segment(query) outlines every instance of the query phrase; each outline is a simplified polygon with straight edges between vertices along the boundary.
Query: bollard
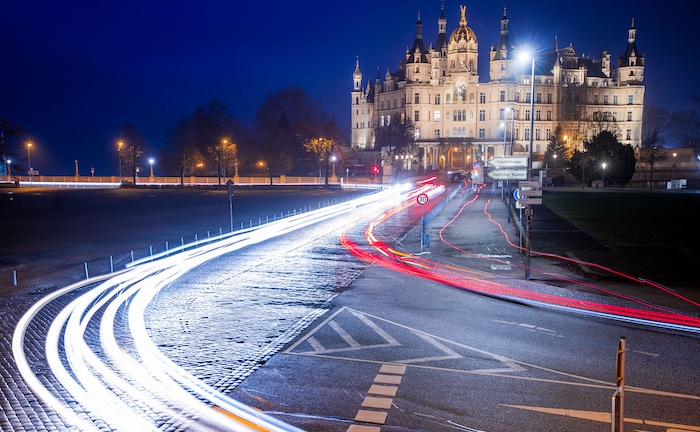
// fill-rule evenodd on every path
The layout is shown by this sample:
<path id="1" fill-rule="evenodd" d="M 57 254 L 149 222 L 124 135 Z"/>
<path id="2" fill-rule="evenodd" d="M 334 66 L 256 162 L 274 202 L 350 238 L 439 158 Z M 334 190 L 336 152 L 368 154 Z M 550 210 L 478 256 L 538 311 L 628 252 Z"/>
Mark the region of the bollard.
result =
<path id="1" fill-rule="evenodd" d="M 85 276 L 86 279 L 89 279 L 89 275 L 87 262 L 84 262 Z"/>
<path id="2" fill-rule="evenodd" d="M 13 270 L 13 285 L 16 286 L 17 284 L 17 274 L 16 270 Z"/>
<path id="3" fill-rule="evenodd" d="M 207 230 L 207 237 L 209 240 L 210 236 L 210 232 L 211 231 Z"/>
<path id="4" fill-rule="evenodd" d="M 266 224 L 269 223 L 269 216 L 266 216 Z"/>
<path id="5" fill-rule="evenodd" d="M 168 241 L 165 241 L 165 247 L 166 253 L 169 249 Z"/>
<path id="6" fill-rule="evenodd" d="M 181 237 L 181 245 L 184 246 L 184 237 Z"/>
<path id="7" fill-rule="evenodd" d="M 221 236 L 223 234 L 222 229 L 220 226 L 220 230 L 219 235 Z"/>
<path id="8" fill-rule="evenodd" d="M 242 227 L 239 229 L 243 230 L 244 226 L 243 227 L 243 222 L 241 222 L 240 226 Z"/>
<path id="9" fill-rule="evenodd" d="M 132 249 L 131 251 L 131 260 L 133 264 L 134 261 L 134 253 Z"/>
<path id="10" fill-rule="evenodd" d="M 153 250 L 152 245 L 149 245 L 149 255 L 152 256 L 153 256 Z"/>
<path id="11" fill-rule="evenodd" d="M 194 241 L 196 247 L 198 240 L 197 234 L 194 235 Z"/>

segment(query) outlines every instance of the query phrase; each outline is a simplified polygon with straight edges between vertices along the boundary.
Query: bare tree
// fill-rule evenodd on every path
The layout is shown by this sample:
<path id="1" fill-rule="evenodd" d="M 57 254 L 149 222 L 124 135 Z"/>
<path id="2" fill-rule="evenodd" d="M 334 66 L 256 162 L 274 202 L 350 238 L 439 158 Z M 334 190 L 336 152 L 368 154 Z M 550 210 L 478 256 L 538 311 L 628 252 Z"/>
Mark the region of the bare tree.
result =
<path id="1" fill-rule="evenodd" d="M 146 149 L 146 141 L 135 126 L 132 124 L 126 124 L 120 128 L 119 132 L 121 137 L 120 141 L 124 144 L 124 148 L 127 156 L 127 167 L 131 172 L 134 186 L 135 184 L 136 186 L 138 173 L 141 167 L 139 166 L 140 160 Z"/>
<path id="2" fill-rule="evenodd" d="M 667 109 L 659 107 L 649 106 L 645 106 L 643 116 L 643 120 L 642 147 L 640 153 L 640 162 L 648 163 L 650 166 L 649 190 L 653 190 L 653 183 L 654 165 L 658 162 L 666 159 L 665 152 L 659 150 L 664 147 L 664 140 L 663 136 L 668 132 L 669 124 L 669 113 Z"/>
<path id="3" fill-rule="evenodd" d="M 14 157 L 16 155 L 15 150 L 20 137 L 26 132 L 21 125 L 12 125 L 9 119 L 0 119 L 0 152 L 2 155 L 2 169 L 7 171 L 5 175 L 9 176 L 11 169 L 11 164 L 7 161 L 16 160 Z"/>
<path id="4" fill-rule="evenodd" d="M 671 112 L 669 122 L 671 135 L 681 147 L 693 147 L 697 143 L 700 136 L 700 117 L 696 111 L 692 110 L 680 110 Z"/>

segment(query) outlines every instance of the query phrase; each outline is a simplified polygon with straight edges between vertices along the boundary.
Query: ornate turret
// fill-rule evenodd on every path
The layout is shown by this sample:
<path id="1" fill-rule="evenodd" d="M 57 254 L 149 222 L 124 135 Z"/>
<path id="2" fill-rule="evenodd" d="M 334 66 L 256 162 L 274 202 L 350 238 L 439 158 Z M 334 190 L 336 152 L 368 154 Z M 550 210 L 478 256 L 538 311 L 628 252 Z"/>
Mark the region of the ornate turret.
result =
<path id="1" fill-rule="evenodd" d="M 636 28 L 634 23 L 634 19 L 632 19 L 632 24 L 628 34 L 628 43 L 625 52 L 618 60 L 618 84 L 639 84 L 643 81 L 644 65 L 644 55 L 638 51 L 636 44 Z"/>

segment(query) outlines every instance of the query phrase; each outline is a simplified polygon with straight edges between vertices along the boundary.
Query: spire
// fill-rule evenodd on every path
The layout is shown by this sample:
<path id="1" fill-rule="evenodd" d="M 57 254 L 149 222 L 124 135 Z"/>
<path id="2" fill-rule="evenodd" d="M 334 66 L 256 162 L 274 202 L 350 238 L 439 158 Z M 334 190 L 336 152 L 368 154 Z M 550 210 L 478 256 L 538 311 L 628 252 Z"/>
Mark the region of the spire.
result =
<path id="1" fill-rule="evenodd" d="M 628 42 L 630 43 L 634 43 L 636 39 L 636 29 L 634 21 L 634 18 L 632 18 L 632 22 L 631 27 L 629 30 Z"/>
<path id="2" fill-rule="evenodd" d="M 420 16 L 420 10 L 418 13 L 418 18 L 416 24 L 416 38 L 418 39 L 422 39 L 422 24 Z"/>
<path id="3" fill-rule="evenodd" d="M 554 51 L 558 53 L 559 49 L 558 40 L 558 36 L 555 35 L 555 38 Z"/>
<path id="4" fill-rule="evenodd" d="M 508 23 L 509 21 L 506 15 L 506 9 L 504 6 L 504 12 L 503 16 L 501 20 L 501 35 L 509 33 L 508 32 Z"/>

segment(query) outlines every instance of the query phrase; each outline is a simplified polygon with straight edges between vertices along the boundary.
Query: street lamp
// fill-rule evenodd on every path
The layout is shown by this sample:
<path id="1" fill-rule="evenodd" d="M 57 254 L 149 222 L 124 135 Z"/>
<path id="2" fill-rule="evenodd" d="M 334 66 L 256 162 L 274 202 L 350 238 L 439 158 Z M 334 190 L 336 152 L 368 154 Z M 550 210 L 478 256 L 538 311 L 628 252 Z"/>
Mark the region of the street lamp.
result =
<path id="1" fill-rule="evenodd" d="M 28 171 L 30 182 L 31 183 L 32 182 L 32 178 L 33 172 L 31 165 L 31 151 L 30 153 L 31 147 L 34 145 L 30 142 L 28 142 L 27 145 L 28 161 L 28 165 L 29 169 Z"/>
<path id="2" fill-rule="evenodd" d="M 334 155 L 331 156 L 331 161 L 333 165 L 332 168 L 332 178 L 335 178 L 336 176 L 336 165 L 337 157 Z"/>
<path id="3" fill-rule="evenodd" d="M 154 177 L 154 173 L 153 169 L 154 159 L 152 158 L 149 159 L 150 169 L 150 178 L 153 179 Z"/>
<path id="4" fill-rule="evenodd" d="M 75 168 L 75 177 L 79 177 L 79 169 L 78 160 L 76 159 L 74 160 Z"/>
<path id="5" fill-rule="evenodd" d="M 119 172 L 119 176 L 120 184 L 122 183 L 122 156 L 121 151 L 124 145 L 125 144 L 121 141 L 120 140 L 117 144 L 118 154 Z"/>
<path id="6" fill-rule="evenodd" d="M 503 154 L 505 157 L 506 153 L 506 138 L 507 134 L 506 123 L 504 122 L 500 124 L 503 129 L 503 135 L 504 133 L 503 142 Z"/>
<path id="7" fill-rule="evenodd" d="M 11 174 L 10 169 L 11 165 L 11 161 L 10 159 L 6 159 L 6 171 L 7 179 L 10 180 L 11 178 Z"/>
<path id="8" fill-rule="evenodd" d="M 604 189 L 605 183 L 605 170 L 607 165 L 608 164 L 604 163 L 602 165 L 603 172 L 602 170 L 602 186 Z"/>
<path id="9" fill-rule="evenodd" d="M 675 177 L 676 160 L 677 154 L 675 151 L 672 155 L 673 157 L 672 174 L 672 182 L 674 181 Z M 673 185 L 672 186 L 673 188 Z"/>
<path id="10" fill-rule="evenodd" d="M 533 148 L 534 126 L 534 97 L 535 87 L 534 83 L 535 77 L 535 60 L 534 53 L 524 51 L 521 55 L 522 59 L 531 60 L 531 77 L 530 82 L 531 86 L 530 97 L 530 122 L 529 145 L 529 156 L 527 176 L 529 181 L 532 176 L 532 168 Z"/>

